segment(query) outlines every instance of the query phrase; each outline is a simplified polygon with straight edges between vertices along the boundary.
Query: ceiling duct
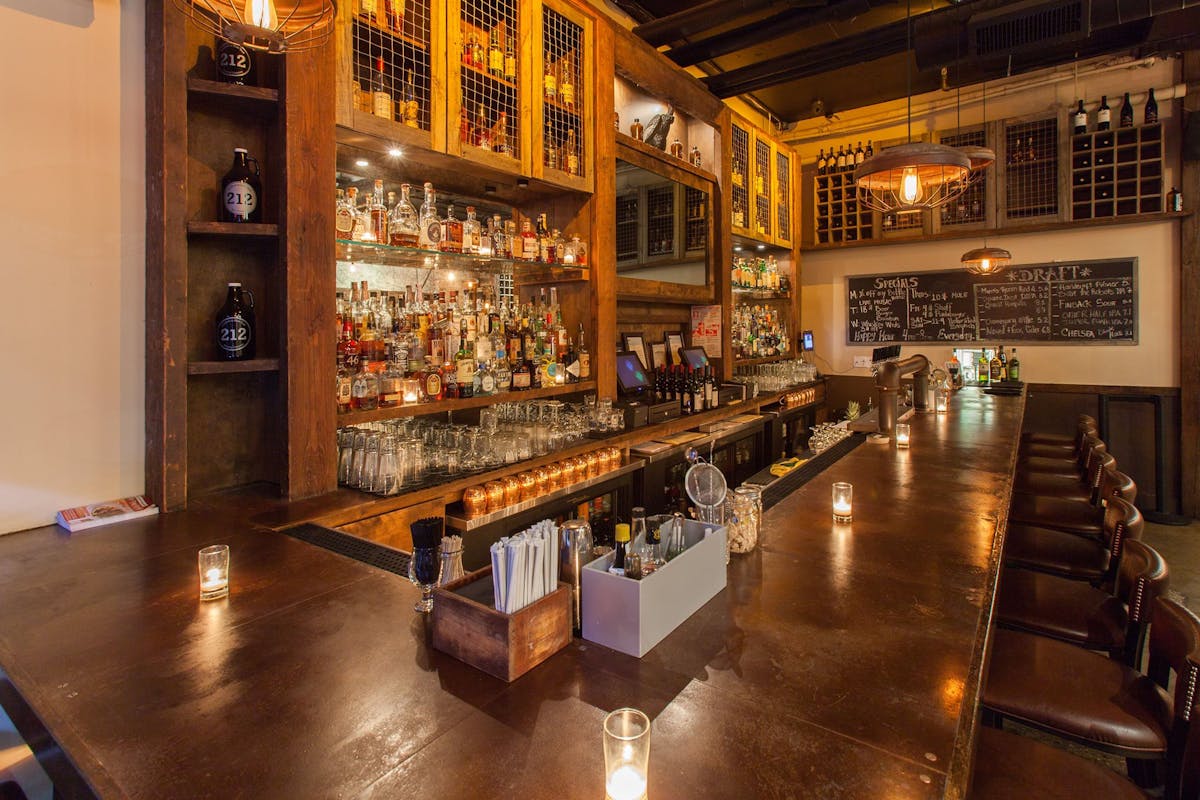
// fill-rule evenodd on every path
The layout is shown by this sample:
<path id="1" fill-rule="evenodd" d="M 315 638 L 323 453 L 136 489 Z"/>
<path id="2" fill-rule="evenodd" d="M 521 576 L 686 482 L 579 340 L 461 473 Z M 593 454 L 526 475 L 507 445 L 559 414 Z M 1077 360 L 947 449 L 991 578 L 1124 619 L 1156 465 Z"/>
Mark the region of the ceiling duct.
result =
<path id="1" fill-rule="evenodd" d="M 983 57 L 1083 42 L 1091 31 L 1090 18 L 1091 0 L 1059 0 L 1055 2 L 1032 0 L 1003 8 L 971 15 L 967 23 L 966 39 L 968 57 Z"/>

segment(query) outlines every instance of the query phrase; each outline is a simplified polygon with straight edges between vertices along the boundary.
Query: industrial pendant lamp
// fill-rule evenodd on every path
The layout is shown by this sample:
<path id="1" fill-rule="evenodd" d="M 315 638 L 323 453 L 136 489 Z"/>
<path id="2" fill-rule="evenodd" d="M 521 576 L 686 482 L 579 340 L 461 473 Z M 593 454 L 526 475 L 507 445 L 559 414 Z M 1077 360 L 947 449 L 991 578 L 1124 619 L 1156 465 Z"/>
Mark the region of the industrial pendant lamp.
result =
<path id="1" fill-rule="evenodd" d="M 194 25 L 222 40 L 256 50 L 277 54 L 314 48 L 324 44 L 332 32 L 336 9 L 335 0 L 174 0 L 175 4 Z"/>
<path id="2" fill-rule="evenodd" d="M 1011 263 L 1012 257 L 1010 252 L 1002 248 L 987 246 L 986 235 L 983 247 L 970 250 L 962 255 L 961 262 L 965 269 L 972 274 L 984 276 L 999 274 Z M 982 86 L 982 109 L 983 123 L 986 131 L 986 82 Z M 984 148 L 989 153 L 994 161 L 994 153 Z"/>
<path id="3" fill-rule="evenodd" d="M 870 209 L 886 213 L 939 208 L 965 191 L 972 165 L 971 158 L 958 149 L 944 145 L 911 141 L 911 63 L 906 63 L 906 76 L 908 143 L 885 149 L 863 162 L 854 172 L 859 202 Z M 907 52 L 911 50 L 911 0 L 909 0 L 906 11 Z"/>

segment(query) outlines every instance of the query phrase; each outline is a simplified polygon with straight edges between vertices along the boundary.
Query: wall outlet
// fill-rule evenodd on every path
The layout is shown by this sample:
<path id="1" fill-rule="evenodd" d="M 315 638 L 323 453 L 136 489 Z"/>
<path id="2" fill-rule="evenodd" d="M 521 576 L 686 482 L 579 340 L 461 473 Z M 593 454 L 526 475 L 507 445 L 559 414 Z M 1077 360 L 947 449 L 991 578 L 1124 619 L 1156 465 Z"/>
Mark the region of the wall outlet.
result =
<path id="1" fill-rule="evenodd" d="M 872 363 L 871 358 L 867 356 L 856 356 L 853 360 L 853 366 L 856 368 L 870 368 Z"/>

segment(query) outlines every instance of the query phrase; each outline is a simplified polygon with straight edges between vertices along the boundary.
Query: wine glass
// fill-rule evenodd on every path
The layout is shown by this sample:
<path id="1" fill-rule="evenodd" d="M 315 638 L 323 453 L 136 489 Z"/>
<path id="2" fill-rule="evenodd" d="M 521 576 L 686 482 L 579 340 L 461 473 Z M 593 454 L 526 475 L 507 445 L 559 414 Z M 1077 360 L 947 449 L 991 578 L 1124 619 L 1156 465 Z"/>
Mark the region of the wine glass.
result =
<path id="1" fill-rule="evenodd" d="M 411 582 L 421 590 L 421 598 L 414 606 L 414 611 L 421 613 L 429 613 L 432 609 L 433 604 L 432 593 L 435 586 L 439 584 L 441 562 L 439 556 L 439 547 L 435 545 L 431 547 L 413 547 L 410 559 L 409 572 L 408 576 Z"/>

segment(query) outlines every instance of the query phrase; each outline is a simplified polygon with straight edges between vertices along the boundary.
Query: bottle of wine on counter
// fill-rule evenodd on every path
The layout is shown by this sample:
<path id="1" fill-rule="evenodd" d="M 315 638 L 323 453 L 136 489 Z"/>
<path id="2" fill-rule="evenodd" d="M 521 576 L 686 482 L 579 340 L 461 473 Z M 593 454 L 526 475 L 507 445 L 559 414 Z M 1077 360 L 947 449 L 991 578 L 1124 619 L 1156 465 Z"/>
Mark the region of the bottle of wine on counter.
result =
<path id="1" fill-rule="evenodd" d="M 1087 129 L 1087 113 L 1084 107 L 1083 100 L 1079 99 L 1077 108 L 1072 115 L 1072 132 L 1076 135 L 1086 133 Z"/>
<path id="2" fill-rule="evenodd" d="M 626 523 L 616 523 L 614 530 L 615 543 L 613 564 L 609 568 L 610 573 L 621 576 L 625 575 L 626 558 L 630 542 L 630 526 Z"/>
<path id="3" fill-rule="evenodd" d="M 1102 94 L 1102 100 L 1097 112 L 1097 131 L 1108 131 L 1111 127 L 1111 111 L 1108 105 L 1106 96 Z"/>
<path id="4" fill-rule="evenodd" d="M 977 384 L 980 386 L 987 386 L 989 382 L 989 378 L 990 368 L 985 349 L 981 349 L 977 366 Z"/>
<path id="5" fill-rule="evenodd" d="M 1134 122 L 1134 114 L 1132 105 L 1130 101 L 1130 92 L 1125 92 L 1122 106 L 1120 110 L 1120 127 L 1124 128 L 1133 126 Z"/>
<path id="6" fill-rule="evenodd" d="M 235 148 L 233 152 L 233 164 L 221 181 L 221 198 L 220 217 L 224 222 L 256 223 L 261 221 L 261 206 L 260 202 L 261 186 L 258 162 L 243 148 Z"/>
<path id="7" fill-rule="evenodd" d="M 1150 88 L 1148 92 L 1148 98 L 1144 110 L 1144 124 L 1151 124 L 1157 123 L 1159 119 L 1158 114 L 1158 106 L 1154 94 L 1154 89 Z"/>
<path id="8" fill-rule="evenodd" d="M 1020 363 L 1015 346 L 1012 350 L 1012 354 L 1008 361 L 1008 379 L 1015 382 L 1021 381 L 1020 367 Z"/>
<path id="9" fill-rule="evenodd" d="M 227 297 L 216 318 L 216 329 L 219 359 L 226 361 L 250 360 L 255 357 L 256 344 L 253 294 L 247 290 L 243 290 L 241 283 L 231 281 L 227 286 Z"/>
<path id="10" fill-rule="evenodd" d="M 1000 379 L 1002 382 L 1008 380 L 1008 369 L 1007 358 L 1003 346 L 1000 346 L 998 355 L 1001 366 L 1001 375 Z"/>
<path id="11" fill-rule="evenodd" d="M 991 360 L 989 364 L 989 383 L 997 383 L 1002 380 L 1002 364 L 999 357 L 999 345 L 994 352 Z"/>

